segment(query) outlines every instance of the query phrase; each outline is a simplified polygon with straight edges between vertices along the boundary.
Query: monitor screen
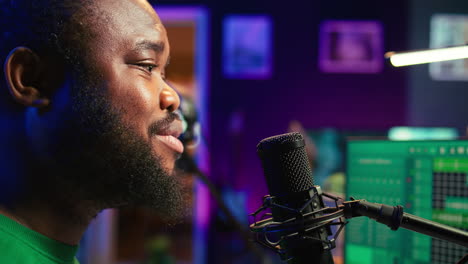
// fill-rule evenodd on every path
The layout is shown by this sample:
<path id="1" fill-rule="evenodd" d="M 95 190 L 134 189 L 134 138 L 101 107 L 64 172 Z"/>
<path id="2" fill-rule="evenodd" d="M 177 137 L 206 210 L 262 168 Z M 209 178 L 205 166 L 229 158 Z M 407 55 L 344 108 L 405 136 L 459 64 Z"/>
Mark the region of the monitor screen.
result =
<path id="1" fill-rule="evenodd" d="M 332 195 L 344 198 L 345 192 L 345 185 L 346 177 L 345 172 L 346 162 L 346 145 L 348 137 L 386 138 L 387 131 L 369 130 L 344 130 L 327 128 L 321 129 L 311 129 L 306 131 L 305 135 L 306 147 L 306 151 L 309 157 L 312 167 L 314 184 L 321 186 L 323 191 Z M 344 239 L 342 231 L 336 241 L 336 247 L 332 251 L 335 264 L 343 263 Z M 330 207 L 334 206 L 334 202 L 328 199 L 324 199 L 325 204 Z M 338 226 L 332 226 L 333 233 L 336 233 Z"/>
<path id="2" fill-rule="evenodd" d="M 355 140 L 350 140 L 347 145 L 346 172 L 346 196 L 389 205 L 402 205 L 405 212 L 457 228 L 468 230 L 468 140 L 422 141 Z M 345 264 L 358 264 L 377 263 L 381 264 L 410 263 L 455 263 L 467 253 L 467 248 L 404 229 L 393 231 L 386 226 L 364 217 L 352 218 L 345 229 Z"/>

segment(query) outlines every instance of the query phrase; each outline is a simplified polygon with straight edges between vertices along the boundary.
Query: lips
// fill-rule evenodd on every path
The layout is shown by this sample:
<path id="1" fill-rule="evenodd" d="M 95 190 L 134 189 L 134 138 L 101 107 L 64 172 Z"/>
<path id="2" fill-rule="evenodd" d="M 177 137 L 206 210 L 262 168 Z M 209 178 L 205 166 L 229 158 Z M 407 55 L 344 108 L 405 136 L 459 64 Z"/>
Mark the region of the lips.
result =
<path id="1" fill-rule="evenodd" d="M 182 143 L 178 138 L 182 132 L 183 131 L 182 124 L 180 120 L 175 120 L 163 129 L 157 132 L 155 136 L 158 139 L 168 147 L 174 151 L 178 153 L 183 153 L 184 149 L 184 147 Z"/>
<path id="2" fill-rule="evenodd" d="M 171 135 L 156 135 L 156 139 L 157 138 L 167 146 L 171 149 L 179 153 L 183 153 L 184 149 L 184 147 L 181 141 L 175 137 Z"/>

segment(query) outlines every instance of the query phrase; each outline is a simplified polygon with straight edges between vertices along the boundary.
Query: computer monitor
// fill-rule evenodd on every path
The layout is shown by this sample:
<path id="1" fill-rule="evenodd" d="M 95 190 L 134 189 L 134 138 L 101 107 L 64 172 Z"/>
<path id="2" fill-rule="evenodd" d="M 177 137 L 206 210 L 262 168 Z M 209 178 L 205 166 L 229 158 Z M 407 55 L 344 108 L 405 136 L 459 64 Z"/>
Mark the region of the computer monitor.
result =
<path id="1" fill-rule="evenodd" d="M 393 205 L 402 205 L 405 212 L 457 228 L 468 230 L 468 140 L 434 141 L 430 140 L 420 141 L 358 140 L 349 140 L 347 147 L 346 190 L 347 197 L 351 196 L 357 199 L 365 199 L 371 202 Z M 345 264 L 366 264 L 370 263 L 387 264 L 405 263 L 409 264 L 438 263 L 455 263 L 467 253 L 467 249 L 461 246 L 403 229 L 392 231 L 386 226 L 364 217 L 352 218 L 345 229 Z"/>
<path id="2" fill-rule="evenodd" d="M 314 184 L 320 186 L 324 192 L 340 197 L 345 197 L 345 188 L 346 146 L 348 137 L 386 137 L 388 131 L 384 130 L 360 130 L 323 128 L 321 129 L 309 129 L 304 132 L 306 144 L 306 151 L 311 162 L 314 180 Z M 332 251 L 335 264 L 343 263 L 344 259 L 344 237 L 342 232 L 336 240 L 336 246 Z M 328 199 L 324 199 L 325 204 L 330 207 L 335 205 L 333 201 Z M 333 233 L 336 233 L 338 226 L 332 226 Z"/>

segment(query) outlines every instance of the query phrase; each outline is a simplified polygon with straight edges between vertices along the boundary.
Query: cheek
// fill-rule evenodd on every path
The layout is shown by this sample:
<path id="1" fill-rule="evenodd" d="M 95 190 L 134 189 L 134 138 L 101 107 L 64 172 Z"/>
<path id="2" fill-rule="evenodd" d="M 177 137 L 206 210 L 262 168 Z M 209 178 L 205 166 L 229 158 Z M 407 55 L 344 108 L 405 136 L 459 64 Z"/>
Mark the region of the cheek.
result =
<path id="1" fill-rule="evenodd" d="M 144 72 L 131 67 L 119 58 L 114 58 L 100 63 L 107 66 L 101 67 L 106 89 L 106 94 L 108 94 L 111 105 L 120 113 L 123 122 L 136 132 L 146 138 L 148 138 L 147 132 L 150 124 L 155 121 L 155 116 L 159 108 L 159 96 L 157 79 L 154 76 L 151 80 Z"/>
<path id="2" fill-rule="evenodd" d="M 143 135 L 146 137 L 147 130 L 152 120 L 153 116 L 157 110 L 159 101 L 158 97 L 157 86 L 145 80 L 136 80 L 136 78 L 129 78 L 123 81 L 119 81 L 117 85 L 109 87 L 110 93 L 110 98 L 112 103 L 117 109 L 121 111 L 123 120 L 125 123 L 139 131 Z"/>

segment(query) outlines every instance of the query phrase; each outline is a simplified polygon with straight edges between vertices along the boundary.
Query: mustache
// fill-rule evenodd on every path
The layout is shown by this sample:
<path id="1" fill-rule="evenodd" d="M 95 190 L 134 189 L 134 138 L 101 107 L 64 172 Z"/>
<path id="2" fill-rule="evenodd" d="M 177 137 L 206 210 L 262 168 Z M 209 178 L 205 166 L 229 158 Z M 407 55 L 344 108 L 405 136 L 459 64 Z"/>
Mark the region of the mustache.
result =
<path id="1" fill-rule="evenodd" d="M 181 121 L 181 118 L 178 112 L 172 112 L 168 114 L 167 115 L 167 116 L 162 119 L 155 122 L 150 125 L 148 129 L 148 134 L 151 136 L 156 135 L 161 132 L 168 128 L 174 121 Z"/>

